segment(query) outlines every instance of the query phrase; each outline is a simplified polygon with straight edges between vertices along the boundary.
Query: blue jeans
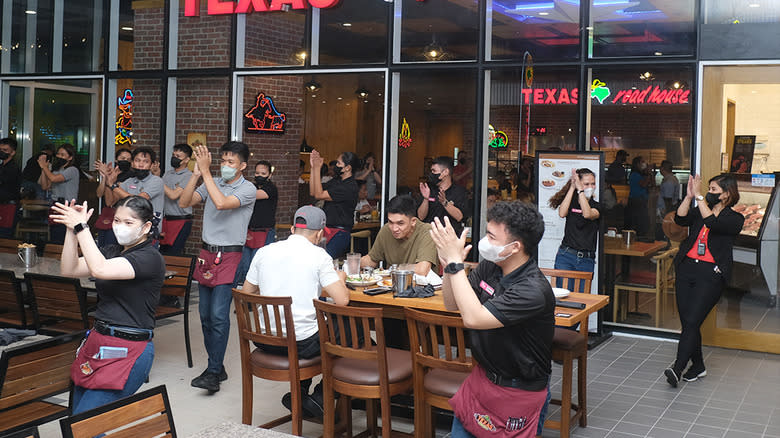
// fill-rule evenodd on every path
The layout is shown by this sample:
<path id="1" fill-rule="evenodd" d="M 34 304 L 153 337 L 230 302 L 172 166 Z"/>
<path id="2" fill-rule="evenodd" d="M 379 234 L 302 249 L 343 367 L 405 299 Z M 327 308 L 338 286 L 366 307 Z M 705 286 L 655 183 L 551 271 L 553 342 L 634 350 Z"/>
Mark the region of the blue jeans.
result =
<path id="1" fill-rule="evenodd" d="M 153 342 L 149 341 L 146 347 L 131 369 L 127 382 L 122 390 L 104 390 L 88 389 L 78 386 L 74 386 L 73 395 L 73 415 L 98 407 L 131 395 L 135 393 L 147 379 L 152 366 L 155 351 Z"/>
<path id="2" fill-rule="evenodd" d="M 546 418 L 549 407 L 549 404 L 551 400 L 550 381 L 551 377 L 548 377 L 548 382 L 546 390 L 547 392 L 546 398 L 541 410 L 538 422 L 536 435 L 541 436 L 543 431 L 545 418 Z"/>
<path id="3" fill-rule="evenodd" d="M 232 299 L 232 284 L 224 284 L 213 287 L 199 286 L 199 307 L 204 343 L 208 356 L 207 372 L 217 374 L 222 371 L 224 358 L 230 329 L 230 310 Z"/>
<path id="4" fill-rule="evenodd" d="M 191 220 L 184 223 L 182 227 L 173 244 L 174 245 L 160 245 L 160 252 L 165 255 L 181 256 L 183 252 L 187 240 L 191 232 L 192 226 L 192 222 Z"/>
<path id="5" fill-rule="evenodd" d="M 256 253 L 259 248 L 251 248 L 244 246 L 242 253 L 242 257 L 236 271 L 233 284 L 233 288 L 243 284 L 245 280 L 252 261 Z M 272 229 L 267 232 L 266 240 L 263 246 L 269 245 L 271 243 L 275 242 L 276 238 L 276 233 L 275 229 Z"/>
<path id="6" fill-rule="evenodd" d="M 475 438 L 475 436 L 469 432 L 464 428 L 462 424 L 457 417 L 453 415 L 453 421 L 450 436 L 450 438 Z"/>
<path id="7" fill-rule="evenodd" d="M 587 257 L 578 257 L 577 255 L 567 251 L 560 247 L 556 256 L 554 268 L 561 270 L 567 270 L 585 272 L 594 272 L 595 259 Z M 565 287 L 568 289 L 568 285 L 566 286 L 563 285 L 563 279 L 558 278 L 555 286 L 560 288 Z M 584 282 L 583 282 L 578 292 L 584 292 Z"/>
<path id="8" fill-rule="evenodd" d="M 344 256 L 347 252 L 350 246 L 350 230 L 341 230 L 335 234 L 326 245 L 326 252 L 333 258 L 339 258 Z"/>

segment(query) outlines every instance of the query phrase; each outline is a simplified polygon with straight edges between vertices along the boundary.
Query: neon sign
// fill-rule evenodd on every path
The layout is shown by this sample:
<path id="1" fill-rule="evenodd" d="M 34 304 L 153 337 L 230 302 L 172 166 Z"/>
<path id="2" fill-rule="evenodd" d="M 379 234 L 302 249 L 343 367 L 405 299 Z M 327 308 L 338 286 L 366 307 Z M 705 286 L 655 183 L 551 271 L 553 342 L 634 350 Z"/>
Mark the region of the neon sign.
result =
<path id="1" fill-rule="evenodd" d="M 591 98 L 596 98 L 601 105 L 606 98 L 610 96 L 611 91 L 606 85 L 606 84 L 598 79 L 594 79 L 591 88 Z"/>
<path id="2" fill-rule="evenodd" d="M 495 129 L 491 123 L 488 127 L 488 132 L 489 146 L 493 148 L 506 148 L 508 144 L 508 137 L 506 133 L 502 131 Z"/>
<path id="3" fill-rule="evenodd" d="M 412 142 L 410 128 L 404 116 L 398 142 L 399 146 L 403 148 L 408 148 L 411 146 Z"/>
<path id="4" fill-rule="evenodd" d="M 132 129 L 133 125 L 132 121 L 133 101 L 133 93 L 131 89 L 125 89 L 123 96 L 117 98 L 117 107 L 120 112 L 115 124 L 116 129 L 115 144 L 120 145 L 130 145 L 136 141 L 131 138 L 133 134 Z"/>
<path id="5" fill-rule="evenodd" d="M 658 86 L 651 86 L 643 90 L 635 89 L 622 90 L 618 92 L 610 103 L 651 104 L 689 104 L 690 90 L 685 89 L 663 89 Z"/>
<path id="6" fill-rule="evenodd" d="M 322 9 L 336 6 L 341 0 L 240 0 L 236 3 L 235 1 L 217 0 L 207 0 L 207 15 L 247 14 L 253 12 L 263 12 L 287 10 L 288 8 L 300 10 L 307 9 L 309 6 Z M 196 16 L 200 16 L 200 0 L 185 0 L 185 16 L 191 17 Z"/>
<path id="7" fill-rule="evenodd" d="M 565 88 L 523 88 L 521 92 L 523 96 L 523 104 L 577 104 L 579 90 L 576 88 L 569 89 Z"/>
<path id="8" fill-rule="evenodd" d="M 260 92 L 257 96 L 255 105 L 243 116 L 247 119 L 246 128 L 246 132 L 255 132 L 278 133 L 283 134 L 285 130 L 286 120 L 286 114 L 277 111 L 271 97 L 266 96 L 264 93 Z"/>

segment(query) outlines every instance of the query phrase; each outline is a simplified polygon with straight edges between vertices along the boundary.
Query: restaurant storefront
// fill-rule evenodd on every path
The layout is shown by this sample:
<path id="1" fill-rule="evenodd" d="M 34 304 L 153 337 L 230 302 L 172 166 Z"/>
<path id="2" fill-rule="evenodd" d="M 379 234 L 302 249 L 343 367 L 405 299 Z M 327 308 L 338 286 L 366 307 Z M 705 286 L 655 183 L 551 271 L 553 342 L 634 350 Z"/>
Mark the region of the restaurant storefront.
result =
<path id="1" fill-rule="evenodd" d="M 148 145 L 167 158 L 176 142 L 203 143 L 214 149 L 231 138 L 248 143 L 254 160 L 271 160 L 280 194 L 277 222 L 286 224 L 299 203 L 299 162 L 304 161 L 304 180 L 310 171 L 307 152 L 316 147 L 328 161 L 347 150 L 376 156 L 382 177 L 380 204 L 401 191 L 415 193 L 433 158 L 442 154 L 458 159 L 473 203 L 466 215 L 475 235 L 483 229 L 488 189 L 499 185 L 497 180 L 527 177 L 526 184 L 537 184 L 522 159 L 544 150 L 603 151 L 605 164 L 612 164 L 619 149 L 627 150 L 630 161 L 641 155 L 654 170 L 669 159 L 683 191 L 691 169 L 698 169 L 707 178 L 720 171 L 722 154 L 732 153 L 722 120 L 710 112 L 708 88 L 727 89 L 727 99 L 737 96 L 735 135 L 756 135 L 756 153 L 767 157 L 752 173 L 780 171 L 780 150 L 772 130 L 778 123 L 777 112 L 768 106 L 775 90 L 780 49 L 769 44 L 780 31 L 780 7 L 774 2 L 727 0 L 548 0 L 231 0 L 3 0 L 0 32 L 0 137 L 16 137 L 21 165 L 46 143 L 74 143 L 84 171 L 92 171 L 94 160 L 112 161 L 115 148 Z M 739 303 L 728 293 L 717 314 L 725 323 L 713 325 L 711 342 L 732 346 L 716 333 L 725 325 L 742 333 L 780 333 L 776 307 L 767 307 L 778 281 L 767 283 L 764 273 L 745 263 Z M 613 324 L 672 331 L 680 330 L 673 299 L 665 299 L 661 314 L 656 315 L 653 294 L 627 294 L 631 312 Z M 629 186 L 614 184 L 617 203 L 604 211 L 604 226 L 624 227 Z M 651 191 L 644 237 L 664 239 L 656 191 Z M 191 252 L 199 246 L 200 223 L 197 219 L 187 248 Z M 655 270 L 651 259 L 629 261 L 633 269 Z M 737 344 L 765 350 L 761 341 Z M 509 189 L 499 197 L 514 198 L 518 192 Z"/>

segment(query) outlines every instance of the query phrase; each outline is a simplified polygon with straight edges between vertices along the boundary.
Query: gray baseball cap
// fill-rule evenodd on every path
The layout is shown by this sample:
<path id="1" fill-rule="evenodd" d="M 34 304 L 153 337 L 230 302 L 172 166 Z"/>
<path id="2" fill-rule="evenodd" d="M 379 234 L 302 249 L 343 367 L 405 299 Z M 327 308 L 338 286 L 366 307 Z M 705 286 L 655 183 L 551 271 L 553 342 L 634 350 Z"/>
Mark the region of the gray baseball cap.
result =
<path id="1" fill-rule="evenodd" d="M 303 228 L 313 230 L 320 230 L 324 228 L 326 223 L 326 216 L 323 210 L 314 206 L 308 205 L 299 208 L 295 213 L 294 218 L 294 226 L 297 228 Z M 299 222 L 299 218 L 303 220 Z"/>

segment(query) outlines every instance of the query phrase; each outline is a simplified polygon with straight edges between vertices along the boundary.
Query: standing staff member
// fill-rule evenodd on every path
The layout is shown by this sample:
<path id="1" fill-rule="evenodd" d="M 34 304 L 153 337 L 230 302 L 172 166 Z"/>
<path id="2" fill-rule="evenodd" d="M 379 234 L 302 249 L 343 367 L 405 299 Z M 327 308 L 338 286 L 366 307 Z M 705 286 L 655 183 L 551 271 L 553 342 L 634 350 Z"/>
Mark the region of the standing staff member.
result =
<path id="1" fill-rule="evenodd" d="M 312 171 L 309 179 L 310 193 L 316 200 L 325 200 L 323 208 L 326 214 L 327 221 L 325 231 L 325 237 L 327 241 L 326 250 L 333 259 L 345 255 L 350 244 L 350 235 L 354 220 L 354 212 L 358 199 L 358 187 L 352 172 L 360 168 L 360 160 L 354 153 L 346 151 L 342 153 L 337 160 L 336 169 L 337 173 L 333 180 L 322 186 L 320 172 Z M 313 150 L 310 156 L 310 164 L 312 169 L 320 169 L 324 161 L 318 150 Z"/>
<path id="2" fill-rule="evenodd" d="M 171 168 L 166 171 L 162 178 L 164 193 L 164 217 L 162 225 L 164 236 L 160 243 L 160 251 L 164 254 L 177 256 L 181 255 L 192 228 L 192 207 L 182 208 L 178 205 L 178 200 L 192 174 L 188 167 L 192 152 L 192 148 L 186 143 L 174 145 L 170 162 Z"/>
<path id="3" fill-rule="evenodd" d="M 463 229 L 463 223 L 467 218 L 469 200 L 467 191 L 464 187 L 453 183 L 452 175 L 453 169 L 453 161 L 451 157 L 441 156 L 433 160 L 428 177 L 428 182 L 419 184 L 420 191 L 423 199 L 417 210 L 417 217 L 424 222 L 431 224 L 436 216 L 441 220 L 448 216 L 458 236 Z"/>
<path id="4" fill-rule="evenodd" d="M 570 179 L 563 188 L 550 198 L 549 206 L 558 210 L 559 217 L 565 218 L 565 228 L 564 235 L 555 260 L 555 269 L 588 272 L 594 272 L 597 240 L 599 230 L 600 204 L 592 198 L 596 187 L 595 174 L 586 167 L 573 171 Z M 557 287 L 562 287 L 562 279 L 558 279 Z"/>
<path id="5" fill-rule="evenodd" d="M 115 156 L 114 166 L 98 161 L 95 162 L 95 167 L 101 176 L 101 180 L 96 189 L 96 194 L 98 198 L 103 198 L 109 189 L 109 180 L 114 180 L 121 183 L 128 179 L 131 175 L 131 168 L 132 152 L 127 149 L 116 149 Z M 116 239 L 113 233 L 112 227 L 115 210 L 111 204 L 106 200 L 95 223 L 95 228 L 98 229 L 98 245 L 103 246 L 117 243 Z M 117 174 L 115 178 L 112 174 L 113 172 Z"/>
<path id="6" fill-rule="evenodd" d="M 223 364 L 230 328 L 230 306 L 232 299 L 232 285 L 246 237 L 246 232 L 256 198 L 256 187 L 242 177 L 242 172 L 246 168 L 249 155 L 248 146 L 240 142 L 227 142 L 220 149 L 221 161 L 220 178 L 215 178 L 210 174 L 211 154 L 206 146 L 198 145 L 194 152 L 196 165 L 190 179 L 179 198 L 179 206 L 185 209 L 205 201 L 202 231 L 202 247 L 193 277 L 199 284 L 199 310 L 205 346 L 208 356 L 208 365 L 205 371 L 191 381 L 192 386 L 213 392 L 220 391 L 220 382 L 228 379 Z M 202 176 L 204 182 L 196 189 L 197 183 Z"/>
<path id="7" fill-rule="evenodd" d="M 52 200 L 62 202 L 74 200 L 78 198 L 79 186 L 79 171 L 75 165 L 75 159 L 76 153 L 74 147 L 69 144 L 63 144 L 57 150 L 56 154 L 51 163 L 51 171 L 46 156 L 42 155 L 38 157 L 38 162 L 41 168 L 40 184 L 43 190 L 51 190 L 51 196 Z M 50 241 L 59 244 L 63 244 L 65 237 L 65 227 L 60 224 L 53 224 L 50 228 Z"/>
<path id="8" fill-rule="evenodd" d="M 15 158 L 17 148 L 17 144 L 16 140 L 9 138 L 4 138 L 0 140 L 0 237 L 9 238 L 13 236 L 16 220 L 17 202 L 20 198 L 21 172 Z"/>
<path id="9" fill-rule="evenodd" d="M 676 360 L 673 366 L 664 371 L 668 383 L 676 388 L 681 377 L 690 383 L 706 375 L 702 352 L 700 327 L 707 316 L 719 300 L 724 286 L 729 280 L 733 262 L 732 256 L 734 240 L 741 231 L 745 218 L 731 208 L 740 198 L 736 180 L 732 175 L 723 174 L 709 179 L 709 187 L 706 196 L 701 195 L 701 175 L 691 178 L 687 187 L 687 194 L 678 208 L 675 217 L 675 224 L 689 227 L 688 237 L 682 242 L 674 262 L 676 270 L 675 290 L 682 330 L 678 346 Z M 682 374 L 689 361 L 693 362 L 686 372 Z M 690 208 L 695 197 L 697 207 Z"/>
<path id="10" fill-rule="evenodd" d="M 150 234 L 155 228 L 155 218 L 151 202 L 139 196 L 131 196 L 118 202 L 114 218 L 113 229 L 119 244 L 98 248 L 86 224 L 93 212 L 85 203 L 78 205 L 73 201 L 54 204 L 51 219 L 67 228 L 61 259 L 61 275 L 75 278 L 91 276 L 96 278 L 95 285 L 99 297 L 93 329 L 89 331 L 71 367 L 71 376 L 74 382 L 72 405 L 74 414 L 89 410 L 135 393 L 148 377 L 154 357 L 153 332 L 155 324 L 154 316 L 165 274 L 165 261 L 153 246 Z M 83 256 L 78 256 L 79 247 Z"/>

